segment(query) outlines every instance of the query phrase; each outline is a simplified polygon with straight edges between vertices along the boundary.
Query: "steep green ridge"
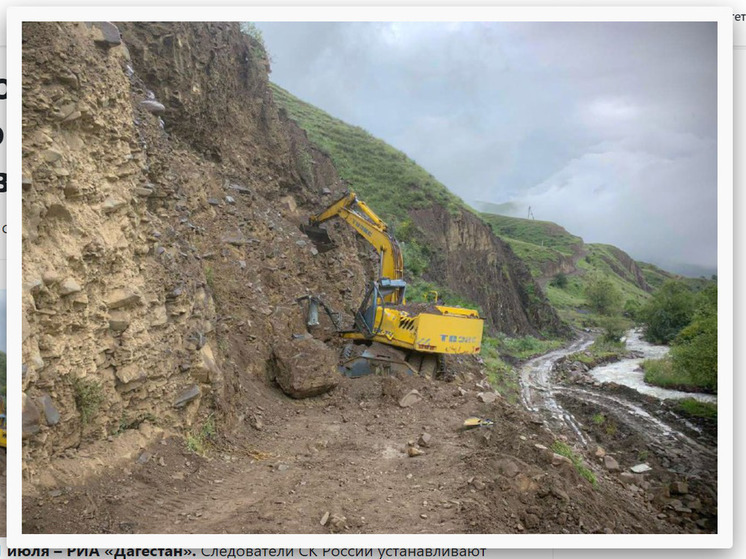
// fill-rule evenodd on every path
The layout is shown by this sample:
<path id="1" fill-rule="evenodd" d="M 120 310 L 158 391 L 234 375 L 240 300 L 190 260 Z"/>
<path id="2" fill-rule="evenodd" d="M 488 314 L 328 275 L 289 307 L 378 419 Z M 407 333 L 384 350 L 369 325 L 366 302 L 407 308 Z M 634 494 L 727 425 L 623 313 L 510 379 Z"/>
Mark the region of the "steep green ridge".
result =
<path id="1" fill-rule="evenodd" d="M 542 248 L 553 249 L 563 254 L 570 255 L 576 254 L 583 246 L 583 239 L 571 234 L 562 227 L 552 222 L 524 219 L 486 213 L 482 213 L 481 217 L 490 224 L 497 235 L 535 245 Z"/>
<path id="2" fill-rule="evenodd" d="M 656 289 L 662 285 L 666 280 L 674 279 L 676 275 L 668 272 L 650 263 L 642 262 L 637 262 L 642 271 L 646 281 L 653 289 Z"/>
<path id="3" fill-rule="evenodd" d="M 687 284 L 692 291 L 697 292 L 702 290 L 712 284 L 712 279 L 703 277 L 697 278 L 685 277 L 665 271 L 653 264 L 638 261 L 638 265 L 642 271 L 646 281 L 653 289 L 657 289 L 664 283 L 669 280 L 675 280 L 682 281 Z"/>
<path id="4" fill-rule="evenodd" d="M 459 198 L 407 156 L 359 127 L 353 126 L 333 117 L 319 109 L 302 101 L 275 84 L 270 83 L 275 101 L 307 132 L 310 140 L 331 156 L 341 178 L 386 221 L 393 225 L 400 224 L 407 220 L 408 209 L 422 209 L 437 203 L 451 210 L 462 209 L 472 210 Z"/>

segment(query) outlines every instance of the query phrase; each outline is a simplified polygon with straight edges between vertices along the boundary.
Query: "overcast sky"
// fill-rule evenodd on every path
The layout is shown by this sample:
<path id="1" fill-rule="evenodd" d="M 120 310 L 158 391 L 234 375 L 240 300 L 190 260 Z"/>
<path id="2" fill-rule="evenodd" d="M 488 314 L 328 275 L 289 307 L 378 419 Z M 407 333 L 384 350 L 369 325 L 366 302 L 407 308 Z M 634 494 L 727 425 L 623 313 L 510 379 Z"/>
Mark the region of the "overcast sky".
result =
<path id="1" fill-rule="evenodd" d="M 613 243 L 639 260 L 651 261 L 671 270 L 684 270 L 681 264 L 701 266 L 715 273 L 717 259 L 716 156 L 716 25 L 712 23 L 258 23 L 272 60 L 272 80 L 295 95 L 345 121 L 361 127 L 404 152 L 472 206 L 480 201 L 509 205 L 508 214 L 526 218 L 530 206 L 536 219 L 555 221 L 587 242 Z"/>

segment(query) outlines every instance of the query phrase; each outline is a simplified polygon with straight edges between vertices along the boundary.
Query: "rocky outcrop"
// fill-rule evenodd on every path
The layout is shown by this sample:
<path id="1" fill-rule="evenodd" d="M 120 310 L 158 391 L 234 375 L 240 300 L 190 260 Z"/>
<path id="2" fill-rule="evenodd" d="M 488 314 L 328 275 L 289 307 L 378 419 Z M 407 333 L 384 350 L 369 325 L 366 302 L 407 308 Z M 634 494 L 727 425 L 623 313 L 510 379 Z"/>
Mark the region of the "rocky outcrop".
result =
<path id="1" fill-rule="evenodd" d="M 435 278 L 479 305 L 492 329 L 511 335 L 570 335 L 569 329 L 559 318 L 525 265 L 502 240 L 495 236 L 489 226 L 476 216 L 463 210 L 452 213 L 442 206 L 434 205 L 428 208 L 410 211 L 413 221 L 423 233 L 433 259 L 425 277 Z"/>
<path id="2" fill-rule="evenodd" d="M 641 289 L 648 292 L 652 292 L 652 288 L 647 284 L 642 271 L 635 260 L 630 257 L 626 252 L 612 245 L 592 245 L 602 247 L 601 257 L 606 264 L 610 267 L 612 271 L 623 279 L 632 283 Z M 612 257 L 607 256 L 604 252 L 608 252 Z"/>
<path id="3" fill-rule="evenodd" d="M 564 254 L 557 251 L 553 251 L 553 258 L 542 262 L 540 272 L 540 276 L 535 278 L 540 285 L 544 285 L 560 273 L 567 275 L 573 274 L 577 272 L 576 263 L 581 254 L 571 255 Z"/>
<path id="4" fill-rule="evenodd" d="M 259 381 L 264 384 L 273 344 L 307 332 L 297 297 L 309 293 L 321 294 L 334 309 L 350 314 L 362 296 L 365 275 L 352 230 L 329 228 L 339 250 L 320 255 L 296 226 L 325 203 L 323 189 L 339 184 L 332 165 L 274 107 L 267 85 L 266 61 L 255 43 L 239 31 L 237 24 L 121 24 L 121 44 L 101 42 L 101 28 L 80 23 L 29 23 L 23 27 L 23 175 L 23 363 L 25 465 L 33 474 L 39 462 L 147 423 L 178 431 L 190 427 L 206 409 L 221 416 L 225 430 L 237 419 L 233 411 Z"/>
<path id="5" fill-rule="evenodd" d="M 137 429 L 144 433 L 185 430 L 212 413 L 225 432 L 240 423 L 240 411 L 256 390 L 267 389 L 267 369 L 277 369 L 269 389 L 282 388 L 295 397 L 316 394 L 334 386 L 330 363 L 336 341 L 329 323 L 317 327 L 303 351 L 285 355 L 281 350 L 308 333 L 298 297 L 315 293 L 343 316 L 352 317 L 377 264 L 371 249 L 344 224 L 331 222 L 327 228 L 338 249 L 320 254 L 297 226 L 345 189 L 328 157 L 308 142 L 307 135 L 274 106 L 267 80 L 268 61 L 261 46 L 232 23 L 132 23 L 97 25 L 78 23 L 26 23 L 23 29 L 23 314 L 24 465 L 32 478 L 44 461 Z M 559 332 L 563 329 L 521 262 L 472 215 L 436 208 L 413 213 L 438 255 L 431 274 L 480 304 L 495 328 L 512 334 Z M 313 362 L 321 368 L 298 376 L 298 371 Z"/>

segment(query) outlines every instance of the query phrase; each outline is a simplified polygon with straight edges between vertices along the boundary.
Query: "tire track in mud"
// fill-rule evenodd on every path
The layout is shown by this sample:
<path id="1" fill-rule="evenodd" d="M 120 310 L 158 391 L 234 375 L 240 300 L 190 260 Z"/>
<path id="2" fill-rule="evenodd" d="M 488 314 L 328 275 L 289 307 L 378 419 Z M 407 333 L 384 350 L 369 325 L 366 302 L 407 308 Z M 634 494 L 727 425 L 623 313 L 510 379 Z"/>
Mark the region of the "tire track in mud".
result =
<path id="1" fill-rule="evenodd" d="M 623 388 L 621 393 L 613 388 L 607 390 L 552 383 L 552 367 L 554 362 L 563 356 L 583 350 L 592 344 L 593 340 L 590 336 L 584 335 L 569 346 L 528 361 L 521 370 L 523 404 L 530 411 L 542 415 L 553 428 L 559 428 L 560 432 L 569 430 L 583 446 L 588 447 L 590 442 L 583 423 L 567 406 L 573 407 L 570 402 L 591 405 L 609 415 L 635 433 L 660 456 L 664 457 L 672 463 L 670 471 L 691 476 L 714 479 L 717 471 L 717 442 L 715 437 L 700 433 L 696 427 L 669 411 L 670 421 L 666 420 L 664 413 L 654 410 L 651 397 L 633 398 L 634 390 Z M 566 400 L 566 406 L 560 400 Z"/>
<path id="2" fill-rule="evenodd" d="M 177 475 L 171 476 L 172 483 L 167 483 L 155 476 L 153 470 L 163 467 L 152 463 L 145 471 L 136 474 L 136 483 L 122 499 L 125 503 L 121 508 L 113 528 L 117 531 L 140 533 L 174 532 L 174 526 L 202 515 L 199 509 L 203 504 L 216 500 L 225 503 L 221 496 L 228 495 L 235 496 L 240 487 L 243 469 L 239 464 L 213 460 L 200 466 L 198 471 L 191 475 Z"/>
<path id="3" fill-rule="evenodd" d="M 551 374 L 554 363 L 561 357 L 584 350 L 592 344 L 594 340 L 590 335 L 584 334 L 568 346 L 531 359 L 523 365 L 520 372 L 521 384 L 521 396 L 524 407 L 529 411 L 543 415 L 550 425 L 555 428 L 567 427 L 571 430 L 582 444 L 586 445 L 587 441 L 574 417 L 559 404 L 554 396 L 554 388 L 551 381 Z"/>

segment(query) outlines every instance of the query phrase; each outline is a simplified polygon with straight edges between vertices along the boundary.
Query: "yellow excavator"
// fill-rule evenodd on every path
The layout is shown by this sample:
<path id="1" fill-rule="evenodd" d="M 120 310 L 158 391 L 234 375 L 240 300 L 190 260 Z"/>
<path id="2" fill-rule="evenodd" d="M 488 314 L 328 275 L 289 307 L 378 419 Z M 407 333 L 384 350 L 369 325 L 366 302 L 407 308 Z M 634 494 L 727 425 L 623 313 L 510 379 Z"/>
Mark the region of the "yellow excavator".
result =
<path id="1" fill-rule="evenodd" d="M 318 324 L 318 306 L 323 306 L 344 339 L 369 342 L 361 354 L 356 355 L 352 344 L 344 350 L 341 368 L 347 376 L 355 377 L 370 373 L 370 363 L 404 366 L 411 371 L 432 373 L 443 372 L 445 367 L 443 356 L 451 354 L 475 354 L 480 353 L 483 329 L 483 321 L 475 310 L 434 304 L 407 304 L 405 297 L 404 263 L 401 249 L 388 227 L 354 192 L 348 192 L 317 215 L 310 217 L 308 224 L 301 227 L 322 253 L 334 247 L 327 231 L 320 225 L 336 216 L 350 225 L 375 248 L 380 257 L 378 278 L 370 282 L 360 306 L 355 315 L 353 329 L 344 330 L 339 327 L 337 315 L 316 297 L 303 297 L 309 300 L 309 325 Z M 392 346 L 405 351 L 386 350 Z"/>

